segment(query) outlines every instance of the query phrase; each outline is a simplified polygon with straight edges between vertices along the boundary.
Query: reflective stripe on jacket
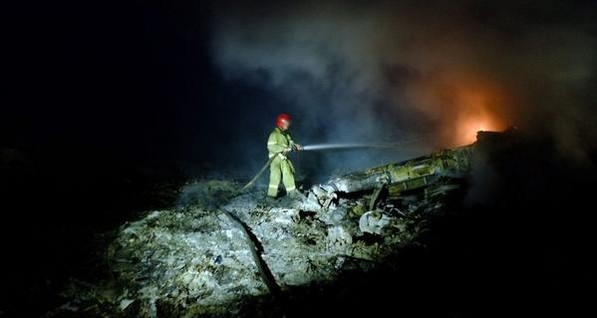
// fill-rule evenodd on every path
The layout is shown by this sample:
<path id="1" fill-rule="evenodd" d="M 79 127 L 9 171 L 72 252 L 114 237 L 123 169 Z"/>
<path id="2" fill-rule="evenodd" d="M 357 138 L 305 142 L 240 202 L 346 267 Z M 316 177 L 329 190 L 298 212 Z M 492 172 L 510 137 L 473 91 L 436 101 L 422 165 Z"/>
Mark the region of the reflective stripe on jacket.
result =
<path id="1" fill-rule="evenodd" d="M 279 127 L 275 127 L 273 131 L 270 133 L 267 144 L 267 148 L 269 153 L 269 158 L 272 158 L 277 152 L 281 159 L 287 159 L 287 157 L 282 153 L 285 149 L 290 148 L 294 148 L 295 144 L 291 137 L 290 133 L 287 131 L 282 131 Z"/>

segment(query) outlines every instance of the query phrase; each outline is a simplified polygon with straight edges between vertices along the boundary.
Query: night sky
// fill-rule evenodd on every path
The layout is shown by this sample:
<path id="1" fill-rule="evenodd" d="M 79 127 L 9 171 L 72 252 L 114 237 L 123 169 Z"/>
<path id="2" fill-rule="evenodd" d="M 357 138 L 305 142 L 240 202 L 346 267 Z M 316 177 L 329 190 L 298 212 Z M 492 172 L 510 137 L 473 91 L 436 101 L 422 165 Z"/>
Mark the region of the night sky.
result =
<path id="1" fill-rule="evenodd" d="M 285 112 L 293 116 L 293 138 L 303 144 L 331 142 L 403 142 L 406 147 L 392 152 L 358 151 L 301 154 L 301 172 L 305 181 L 320 181 L 338 171 L 348 171 L 410 158 L 439 149 L 473 142 L 477 130 L 503 130 L 513 126 L 553 146 L 552 158 L 594 171 L 597 124 L 597 32 L 596 1 L 418 1 L 291 1 L 73 1 L 18 2 L 3 6 L 3 99 L 0 115 L 0 144 L 4 176 L 2 183 L 8 204 L 2 215 L 14 215 L 20 228 L 33 221 L 31 237 L 6 248 L 34 272 L 38 269 L 29 250 L 38 247 L 42 258 L 74 257 L 76 253 L 54 247 L 91 231 L 89 223 L 111 226 L 125 220 L 131 212 L 155 207 L 141 198 L 133 198 L 130 184 L 176 171 L 176 182 L 207 176 L 225 176 L 247 181 L 266 161 L 265 141 L 278 113 Z M 61 237 L 40 247 L 37 243 L 55 235 L 53 228 L 73 236 Z M 6 231 L 1 238 L 6 242 L 15 239 Z M 138 173 L 137 167 L 149 167 L 151 173 Z M 10 269 L 23 268 L 19 262 Z"/>
<path id="2" fill-rule="evenodd" d="M 74 153 L 121 158 L 224 162 L 253 168 L 260 165 L 263 139 L 271 127 L 276 114 L 283 111 L 293 115 L 295 139 L 305 143 L 341 141 L 405 141 L 422 138 L 424 146 L 450 146 L 472 142 L 477 129 L 501 130 L 514 125 L 552 135 L 563 151 L 580 156 L 587 140 L 594 140 L 594 89 L 597 46 L 594 1 L 462 1 L 448 4 L 441 1 L 367 2 L 267 2 L 219 1 L 215 4 L 181 1 L 152 1 L 28 3 L 9 6 L 4 77 L 9 78 L 8 101 L 3 108 L 2 134 L 5 145 L 39 153 Z"/>

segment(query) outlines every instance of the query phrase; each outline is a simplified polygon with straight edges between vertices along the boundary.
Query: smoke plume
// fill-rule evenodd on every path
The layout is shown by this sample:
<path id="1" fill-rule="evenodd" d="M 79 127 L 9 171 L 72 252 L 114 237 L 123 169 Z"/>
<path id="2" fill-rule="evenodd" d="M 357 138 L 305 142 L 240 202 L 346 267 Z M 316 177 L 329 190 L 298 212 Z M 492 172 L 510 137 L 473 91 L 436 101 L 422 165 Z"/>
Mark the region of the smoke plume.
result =
<path id="1" fill-rule="evenodd" d="M 257 5 L 225 1 L 213 7 L 212 59 L 224 80 L 237 81 L 265 90 L 285 102 L 275 111 L 284 111 L 296 117 L 296 124 L 291 128 L 296 139 L 305 142 L 393 142 L 423 140 L 414 147 L 394 151 L 395 159 L 411 156 L 418 152 L 474 142 L 477 130 L 502 130 L 514 125 L 551 136 L 564 154 L 579 157 L 597 134 L 591 124 L 597 118 L 590 83 L 594 82 L 597 53 L 596 29 L 589 12 L 595 12 L 596 6 L 589 2 L 567 3 L 536 1 L 495 3 L 466 1 L 333 1 L 322 4 L 318 1 L 307 1 L 294 4 L 273 3 Z M 378 165 L 380 158 L 361 153 L 355 162 Z"/>

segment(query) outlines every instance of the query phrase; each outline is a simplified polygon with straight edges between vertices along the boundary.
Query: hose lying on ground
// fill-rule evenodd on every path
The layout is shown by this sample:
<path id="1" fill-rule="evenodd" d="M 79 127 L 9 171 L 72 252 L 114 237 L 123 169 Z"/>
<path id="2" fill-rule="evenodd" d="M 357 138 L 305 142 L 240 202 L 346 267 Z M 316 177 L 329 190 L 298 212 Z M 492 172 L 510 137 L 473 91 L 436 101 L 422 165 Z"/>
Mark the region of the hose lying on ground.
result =
<path id="1" fill-rule="evenodd" d="M 224 209 L 220 209 L 227 217 L 231 219 L 236 226 L 242 231 L 250 248 L 254 262 L 257 266 L 262 279 L 275 299 L 279 299 L 281 291 L 280 288 L 276 282 L 271 271 L 261 256 L 263 249 L 258 239 L 250 230 L 248 226 L 233 213 Z"/>

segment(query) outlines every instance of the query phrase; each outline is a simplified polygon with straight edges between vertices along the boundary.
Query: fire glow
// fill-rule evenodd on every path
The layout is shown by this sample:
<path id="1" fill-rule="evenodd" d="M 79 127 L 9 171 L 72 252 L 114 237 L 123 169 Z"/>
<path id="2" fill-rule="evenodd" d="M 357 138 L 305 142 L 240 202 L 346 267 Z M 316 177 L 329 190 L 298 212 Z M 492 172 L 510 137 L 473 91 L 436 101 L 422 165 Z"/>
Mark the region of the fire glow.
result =
<path id="1" fill-rule="evenodd" d="M 476 140 L 476 136 L 478 131 L 491 131 L 502 130 L 491 127 L 496 127 L 496 125 L 491 124 L 491 119 L 487 118 L 471 118 L 463 122 L 462 125 L 457 128 L 456 139 L 456 143 L 460 145 L 469 144 Z"/>
<path id="2" fill-rule="evenodd" d="M 480 75 L 461 72 L 454 73 L 447 73 L 427 78 L 408 90 L 408 97 L 416 107 L 424 113 L 435 126 L 437 138 L 436 143 L 444 147 L 454 147 L 466 145 L 475 142 L 478 131 L 503 131 L 507 126 L 507 118 L 504 111 L 511 108 L 506 106 L 512 103 L 511 97 L 502 85 Z"/>
<path id="3" fill-rule="evenodd" d="M 504 125 L 500 119 L 491 111 L 498 106 L 499 97 L 495 94 L 491 94 L 489 90 L 473 89 L 464 88 L 457 91 L 458 110 L 459 112 L 455 123 L 456 125 L 452 138 L 454 143 L 458 145 L 470 144 L 476 140 L 477 131 L 499 131 L 504 129 Z"/>

